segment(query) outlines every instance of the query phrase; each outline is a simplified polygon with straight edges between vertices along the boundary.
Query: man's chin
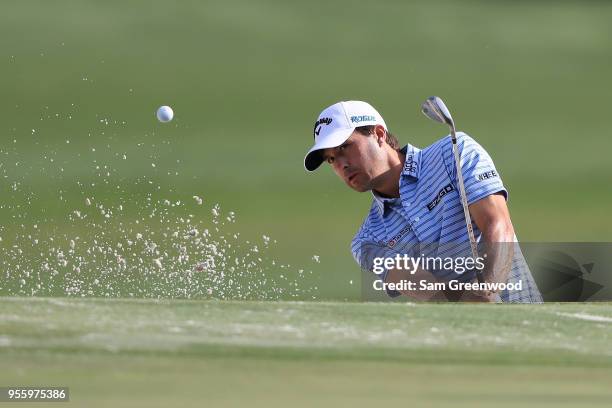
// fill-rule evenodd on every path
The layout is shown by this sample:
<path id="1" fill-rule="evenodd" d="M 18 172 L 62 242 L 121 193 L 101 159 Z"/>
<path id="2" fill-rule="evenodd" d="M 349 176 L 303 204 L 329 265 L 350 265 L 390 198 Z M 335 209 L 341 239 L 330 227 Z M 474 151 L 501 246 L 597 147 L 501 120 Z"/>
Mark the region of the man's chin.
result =
<path id="1" fill-rule="evenodd" d="M 358 192 L 366 192 L 370 190 L 372 189 L 367 186 L 362 184 L 352 183 L 347 183 L 348 186 L 352 189 Z"/>

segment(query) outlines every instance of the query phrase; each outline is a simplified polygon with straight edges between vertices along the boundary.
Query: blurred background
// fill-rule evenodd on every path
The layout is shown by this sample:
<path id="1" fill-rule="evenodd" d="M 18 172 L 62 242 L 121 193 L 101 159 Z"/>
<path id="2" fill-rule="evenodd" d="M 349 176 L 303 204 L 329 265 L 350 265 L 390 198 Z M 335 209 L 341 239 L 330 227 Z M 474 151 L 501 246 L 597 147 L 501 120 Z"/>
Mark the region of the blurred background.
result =
<path id="1" fill-rule="evenodd" d="M 222 219 L 235 217 L 218 234 L 239 234 L 246 252 L 255 243 L 266 248 L 261 273 L 276 277 L 290 271 L 305 290 L 290 296 L 302 299 L 359 299 L 360 272 L 349 251 L 350 241 L 368 211 L 371 195 L 352 192 L 325 166 L 312 175 L 303 170 L 303 156 L 312 144 L 312 126 L 321 109 L 342 99 L 367 100 L 378 109 L 401 142 L 424 147 L 445 135 L 444 128 L 428 121 L 419 111 L 420 102 L 429 95 L 439 95 L 447 102 L 460 129 L 472 135 L 491 154 L 510 194 L 509 208 L 520 241 L 609 241 L 612 237 L 612 176 L 609 152 L 612 141 L 608 119 L 612 65 L 612 4 L 602 1 L 375 1 L 264 1 L 226 0 L 166 2 L 156 1 L 4 1 L 0 21 L 0 110 L 3 119 L 0 124 L 0 260 L 4 277 L 0 295 L 35 293 L 35 286 L 54 281 L 40 276 L 61 269 L 47 263 L 63 261 L 58 252 L 69 253 L 71 242 L 101 240 L 109 247 L 135 238 L 137 225 L 151 235 L 162 234 L 186 217 L 215 229 L 211 212 L 218 203 Z M 93 278 L 105 264 L 83 248 L 79 274 Z M 176 118 L 166 125 L 156 121 L 155 110 L 161 105 L 172 105 Z M 36 294 L 69 294 L 64 286 Z M 193 195 L 204 198 L 201 206 L 194 202 Z"/>

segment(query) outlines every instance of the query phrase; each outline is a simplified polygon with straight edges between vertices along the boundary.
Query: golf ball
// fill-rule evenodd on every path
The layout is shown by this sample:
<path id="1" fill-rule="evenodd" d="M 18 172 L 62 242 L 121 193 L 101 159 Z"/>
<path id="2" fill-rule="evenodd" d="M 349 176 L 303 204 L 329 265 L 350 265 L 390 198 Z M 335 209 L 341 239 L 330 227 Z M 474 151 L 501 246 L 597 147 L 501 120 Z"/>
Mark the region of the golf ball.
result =
<path id="1" fill-rule="evenodd" d="M 167 106 L 160 106 L 156 114 L 159 121 L 164 123 L 167 122 L 171 121 L 173 118 L 173 111 L 171 107 Z"/>

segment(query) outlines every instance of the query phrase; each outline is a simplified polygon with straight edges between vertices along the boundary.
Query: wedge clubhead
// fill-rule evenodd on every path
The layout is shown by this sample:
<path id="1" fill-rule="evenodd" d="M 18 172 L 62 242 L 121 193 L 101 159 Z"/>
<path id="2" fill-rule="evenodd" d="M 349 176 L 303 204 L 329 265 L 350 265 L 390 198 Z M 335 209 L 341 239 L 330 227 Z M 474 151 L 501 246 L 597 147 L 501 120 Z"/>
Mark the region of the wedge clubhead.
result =
<path id="1" fill-rule="evenodd" d="M 450 113 L 448 109 L 442 100 L 442 99 L 436 96 L 432 96 L 427 98 L 425 102 L 421 106 L 422 111 L 426 116 L 435 121 L 446 124 L 452 129 L 450 130 L 455 130 L 454 122 Z"/>

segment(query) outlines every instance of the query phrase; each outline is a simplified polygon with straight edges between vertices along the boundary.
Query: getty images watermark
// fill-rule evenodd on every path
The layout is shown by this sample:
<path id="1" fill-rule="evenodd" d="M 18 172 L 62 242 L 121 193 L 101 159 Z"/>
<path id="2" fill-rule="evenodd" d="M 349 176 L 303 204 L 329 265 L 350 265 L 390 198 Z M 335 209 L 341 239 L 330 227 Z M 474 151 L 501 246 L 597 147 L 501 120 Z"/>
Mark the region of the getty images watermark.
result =
<path id="1" fill-rule="evenodd" d="M 402 279 L 396 282 L 387 282 L 383 279 L 388 271 L 392 270 L 405 271 L 414 276 L 419 270 L 429 271 L 436 270 L 452 271 L 456 274 L 461 275 L 467 272 L 480 272 L 484 270 L 486 254 L 481 257 L 430 257 L 422 255 L 418 257 L 411 257 L 406 254 L 402 255 L 398 254 L 392 257 L 377 257 L 373 259 L 373 272 L 382 278 L 372 281 L 373 289 L 377 291 L 413 291 L 417 290 L 438 291 L 450 290 L 455 291 L 490 291 L 495 292 L 506 291 L 519 291 L 523 289 L 521 280 L 514 282 L 463 282 L 457 279 L 433 282 L 427 279 L 413 280 Z"/>

